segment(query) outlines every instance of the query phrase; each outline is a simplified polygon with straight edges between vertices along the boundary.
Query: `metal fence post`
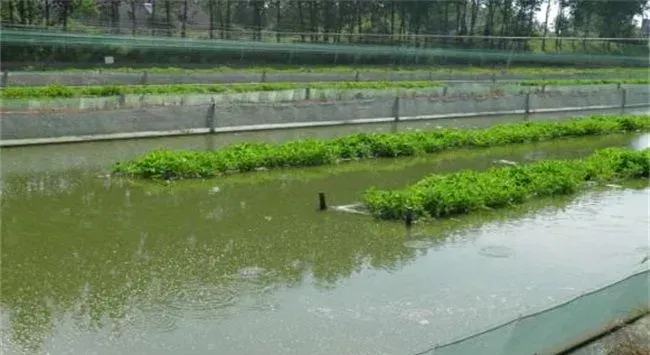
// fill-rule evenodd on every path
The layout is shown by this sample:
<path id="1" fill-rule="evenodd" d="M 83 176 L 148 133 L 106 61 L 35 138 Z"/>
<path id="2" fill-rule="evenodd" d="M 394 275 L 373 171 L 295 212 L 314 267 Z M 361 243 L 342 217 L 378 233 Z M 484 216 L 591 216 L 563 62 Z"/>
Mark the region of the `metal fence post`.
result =
<path id="1" fill-rule="evenodd" d="M 216 124 L 216 104 L 213 98 L 206 115 L 206 125 L 209 130 L 210 134 L 215 132 Z"/>
<path id="2" fill-rule="evenodd" d="M 140 81 L 141 86 L 142 85 L 147 85 L 148 79 L 148 75 L 147 71 L 144 71 Z"/>
<path id="3" fill-rule="evenodd" d="M 624 109 L 626 106 L 626 99 L 627 89 L 622 89 L 621 92 L 621 109 Z"/>
<path id="4" fill-rule="evenodd" d="M 399 122 L 400 118 L 400 100 L 399 93 L 395 98 L 392 110 L 392 114 L 394 118 L 394 122 Z"/>
<path id="5" fill-rule="evenodd" d="M 530 107 L 531 99 L 530 92 L 527 92 L 525 96 L 525 101 L 524 106 L 525 114 L 528 115 L 530 114 Z"/>
<path id="6" fill-rule="evenodd" d="M 392 115 L 394 118 L 391 125 L 391 133 L 396 133 L 398 130 L 398 125 L 400 118 L 400 99 L 399 92 L 398 92 L 395 98 L 394 103 L 392 109 Z"/>
<path id="7" fill-rule="evenodd" d="M 9 79 L 8 77 L 9 75 L 8 70 L 5 69 L 2 73 L 2 78 L 0 84 L 1 87 L 5 87 L 8 86 Z"/>

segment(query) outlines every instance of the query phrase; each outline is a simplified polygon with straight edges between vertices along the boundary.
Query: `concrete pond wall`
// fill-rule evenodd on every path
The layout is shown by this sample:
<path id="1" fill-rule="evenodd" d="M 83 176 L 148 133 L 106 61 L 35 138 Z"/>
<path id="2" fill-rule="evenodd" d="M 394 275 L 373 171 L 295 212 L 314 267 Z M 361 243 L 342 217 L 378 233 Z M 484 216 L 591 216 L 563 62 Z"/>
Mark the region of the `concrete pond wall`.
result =
<path id="1" fill-rule="evenodd" d="M 389 122 L 394 120 L 445 119 L 480 116 L 517 114 L 553 111 L 624 107 L 637 107 L 650 106 L 650 87 L 636 87 L 620 90 L 610 88 L 587 91 L 569 91 L 522 93 L 507 94 L 502 96 L 472 95 L 452 97 L 432 96 L 399 96 L 325 102 L 304 101 L 273 103 L 222 103 L 81 112 L 5 112 L 0 120 L 0 137 L 3 145 L 29 144 L 29 140 L 62 138 L 76 140 L 131 138 L 139 136 L 157 136 L 297 127 L 322 126 L 358 123 Z"/>
<path id="2" fill-rule="evenodd" d="M 511 84 L 456 83 L 445 87 L 434 86 L 427 88 L 419 88 L 407 89 L 403 88 L 385 89 L 319 89 L 307 88 L 273 91 L 217 94 L 213 93 L 199 94 L 146 94 L 142 95 L 128 94 L 122 96 L 43 99 L 8 99 L 0 101 L 0 108 L 5 111 L 58 110 L 87 111 L 126 109 L 139 109 L 160 106 L 189 106 L 206 104 L 251 103 L 275 103 L 305 101 L 338 101 L 379 98 L 393 98 L 397 96 L 409 97 L 426 96 L 462 96 L 470 94 L 486 95 L 495 93 L 510 94 L 520 94 L 528 92 L 561 92 L 607 90 L 615 88 L 637 89 L 647 87 L 643 85 L 606 85 L 534 87 Z"/>
<path id="3" fill-rule="evenodd" d="M 454 72 L 453 70 L 445 73 L 421 71 L 393 71 L 381 72 L 365 71 L 361 68 L 359 71 L 324 73 L 291 73 L 273 72 L 243 73 L 239 72 L 227 73 L 204 73 L 199 72 L 163 74 L 150 73 L 146 71 L 120 72 L 103 72 L 99 71 L 77 72 L 14 72 L 10 71 L 3 73 L 1 85 L 6 86 L 36 86 L 57 84 L 78 86 L 83 85 L 148 85 L 183 84 L 251 83 L 270 82 L 285 82 L 289 83 L 306 82 L 377 81 L 420 81 L 433 80 L 504 81 L 536 79 L 588 79 L 621 78 L 620 74 L 568 74 L 520 75 L 497 72 L 493 74 L 463 74 L 462 71 Z"/>

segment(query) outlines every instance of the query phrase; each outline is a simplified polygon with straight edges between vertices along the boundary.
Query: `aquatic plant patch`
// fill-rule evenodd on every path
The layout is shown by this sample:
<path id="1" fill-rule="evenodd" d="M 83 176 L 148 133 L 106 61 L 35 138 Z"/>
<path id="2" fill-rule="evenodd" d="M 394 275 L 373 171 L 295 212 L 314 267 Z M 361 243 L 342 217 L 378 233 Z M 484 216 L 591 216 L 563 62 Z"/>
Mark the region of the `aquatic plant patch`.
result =
<path id="1" fill-rule="evenodd" d="M 467 170 L 455 173 L 429 176 L 402 190 L 383 190 L 371 188 L 363 194 L 362 203 L 373 216 L 380 219 L 402 219 L 409 209 L 415 218 L 438 218 L 464 214 L 480 210 L 501 208 L 519 204 L 533 198 L 567 195 L 578 191 L 588 182 L 605 182 L 623 179 L 648 178 L 650 174 L 650 149 L 639 151 L 623 148 L 605 148 L 584 159 L 564 160 L 548 160 L 526 165 L 496 168 L 481 172 Z"/>
<path id="2" fill-rule="evenodd" d="M 281 144 L 251 143 L 234 144 L 214 151 L 184 151 L 156 150 L 136 159 L 116 164 L 112 170 L 117 173 L 146 178 L 207 178 L 229 173 L 253 171 L 259 169 L 317 166 L 338 163 L 342 161 L 372 158 L 389 158 L 421 155 L 461 148 L 477 148 L 543 141 L 567 137 L 576 137 L 650 130 L 650 114 L 640 116 L 594 116 L 586 118 L 553 122 L 531 122 L 499 125 L 486 129 L 475 130 L 467 129 L 442 129 L 424 132 L 376 133 L 364 133 L 328 140 L 304 139 Z"/>

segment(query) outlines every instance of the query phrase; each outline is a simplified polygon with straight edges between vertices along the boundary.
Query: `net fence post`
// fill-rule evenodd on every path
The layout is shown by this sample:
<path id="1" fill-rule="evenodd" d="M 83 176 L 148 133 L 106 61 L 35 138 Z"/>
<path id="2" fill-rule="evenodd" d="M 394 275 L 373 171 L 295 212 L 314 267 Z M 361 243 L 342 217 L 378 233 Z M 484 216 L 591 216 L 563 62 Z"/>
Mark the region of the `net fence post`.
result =
<path id="1" fill-rule="evenodd" d="M 148 81 L 148 72 L 146 71 L 144 71 L 141 77 L 140 82 L 141 85 L 147 85 Z"/>
<path id="2" fill-rule="evenodd" d="M 527 121 L 529 114 L 530 116 L 531 97 L 530 92 L 527 92 L 525 95 L 524 108 L 525 114 L 525 118 Z"/>
<path id="3" fill-rule="evenodd" d="M 395 123 L 399 122 L 400 118 L 400 98 L 399 93 L 398 93 L 395 98 L 392 110 L 392 114 Z"/>
<path id="4" fill-rule="evenodd" d="M 621 92 L 621 108 L 622 110 L 625 109 L 626 105 L 627 95 L 627 89 L 623 88 L 620 92 Z"/>
<path id="5" fill-rule="evenodd" d="M 398 92 L 394 100 L 393 106 L 392 109 L 392 114 L 393 120 L 391 126 L 391 132 L 395 134 L 398 130 L 398 125 L 400 118 L 400 99 L 399 92 Z"/>
<path id="6" fill-rule="evenodd" d="M 208 127 L 210 133 L 214 133 L 216 128 L 216 104 L 214 99 L 215 98 L 211 99 L 211 103 L 208 108 L 208 110 L 206 116 L 206 121 L 207 129 Z"/>
<path id="7" fill-rule="evenodd" d="M 9 73 L 7 69 L 6 69 L 2 71 L 2 75 L 0 83 L 0 87 L 7 87 L 9 82 Z"/>

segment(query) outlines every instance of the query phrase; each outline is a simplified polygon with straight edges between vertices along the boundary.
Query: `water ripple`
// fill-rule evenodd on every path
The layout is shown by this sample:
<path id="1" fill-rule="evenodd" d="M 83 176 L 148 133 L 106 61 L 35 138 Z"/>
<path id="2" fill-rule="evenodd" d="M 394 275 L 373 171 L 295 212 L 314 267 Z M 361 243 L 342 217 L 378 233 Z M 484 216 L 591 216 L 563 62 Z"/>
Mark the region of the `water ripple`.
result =
<path id="1" fill-rule="evenodd" d="M 169 290 L 163 297 L 161 304 L 165 311 L 178 316 L 185 315 L 189 316 L 193 318 L 206 319 L 223 316 L 226 309 L 231 306 L 235 305 L 239 298 L 235 289 L 222 285 L 206 285 L 198 282 L 194 282 L 175 289 Z"/>
<path id="2" fill-rule="evenodd" d="M 175 330 L 177 326 L 176 322 L 178 317 L 165 311 L 165 309 L 154 306 L 152 307 L 137 307 L 133 313 L 128 316 L 128 326 L 134 329 L 141 330 L 147 330 L 157 332 L 169 332 Z"/>
<path id="3" fill-rule="evenodd" d="M 513 254 L 513 250 L 507 247 L 498 245 L 492 245 L 483 247 L 479 250 L 479 254 L 487 257 L 498 258 L 508 258 Z"/>
<path id="4" fill-rule="evenodd" d="M 426 240 L 409 240 L 404 242 L 404 246 L 408 248 L 417 249 L 428 249 L 433 247 L 437 245 L 434 241 Z"/>

